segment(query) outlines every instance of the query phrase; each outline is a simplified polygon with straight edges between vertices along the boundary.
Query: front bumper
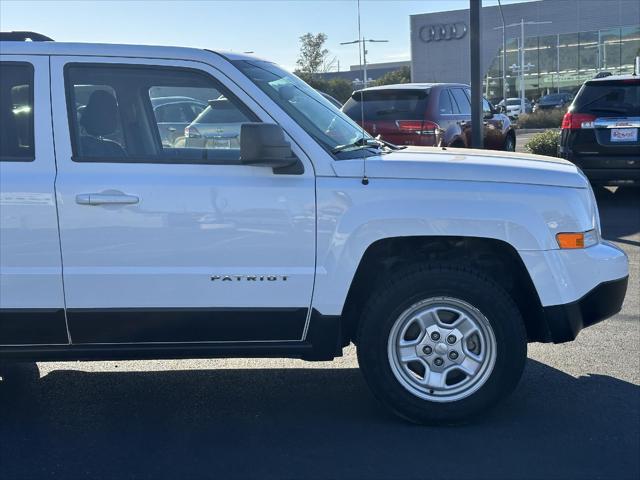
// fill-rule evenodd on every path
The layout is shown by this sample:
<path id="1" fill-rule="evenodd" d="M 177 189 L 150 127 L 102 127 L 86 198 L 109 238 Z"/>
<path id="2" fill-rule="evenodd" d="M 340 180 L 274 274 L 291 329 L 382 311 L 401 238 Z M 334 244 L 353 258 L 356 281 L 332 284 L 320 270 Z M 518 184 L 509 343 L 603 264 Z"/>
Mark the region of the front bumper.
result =
<path id="1" fill-rule="evenodd" d="M 540 318 L 543 327 L 536 339 L 538 341 L 559 343 L 573 340 L 581 329 L 605 319 L 620 310 L 626 290 L 629 272 L 627 255 L 619 248 L 610 242 L 604 240 L 597 245 L 583 249 L 534 251 L 519 251 L 520 255 L 530 275 L 542 306 Z"/>
<path id="2" fill-rule="evenodd" d="M 640 168 L 604 168 L 600 169 L 582 169 L 587 178 L 593 183 L 614 183 L 619 182 L 640 183 Z"/>
<path id="3" fill-rule="evenodd" d="M 628 277 L 601 283 L 578 300 L 566 304 L 543 307 L 544 315 L 550 339 L 555 343 L 560 343 L 574 340 L 582 329 L 593 325 L 614 315 L 620 311 L 626 294 Z"/>

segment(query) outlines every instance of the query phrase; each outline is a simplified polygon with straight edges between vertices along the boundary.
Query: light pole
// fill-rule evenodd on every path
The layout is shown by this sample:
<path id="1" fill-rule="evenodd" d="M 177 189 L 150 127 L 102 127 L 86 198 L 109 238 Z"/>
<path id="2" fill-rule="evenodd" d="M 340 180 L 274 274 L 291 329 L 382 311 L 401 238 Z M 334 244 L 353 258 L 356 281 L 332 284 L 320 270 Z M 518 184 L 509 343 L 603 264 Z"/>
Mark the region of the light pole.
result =
<path id="1" fill-rule="evenodd" d="M 373 43 L 388 43 L 388 40 L 384 40 L 368 39 L 364 38 L 348 42 L 341 42 L 340 45 L 359 44 L 359 49 L 362 44 L 363 74 L 364 78 L 363 79 L 363 88 L 366 88 L 368 79 L 367 74 L 367 67 L 366 54 L 368 53 L 366 49 L 366 42 Z"/>
<path id="2" fill-rule="evenodd" d="M 501 18 L 502 26 L 502 69 L 501 67 L 502 75 L 502 96 L 504 104 L 505 110 L 507 103 L 507 97 L 506 74 L 506 32 L 504 16 L 502 8 L 501 2 L 502 1 L 498 0 L 498 5 Z"/>
<path id="3" fill-rule="evenodd" d="M 524 62 L 525 50 L 525 33 L 524 26 L 527 25 L 551 24 L 551 21 L 544 21 L 540 22 L 536 21 L 529 21 L 525 22 L 523 18 L 521 21 L 517 23 L 495 27 L 494 30 L 502 29 L 504 34 L 504 30 L 507 28 L 520 26 L 521 32 L 519 59 L 520 64 L 518 70 L 520 74 L 520 112 L 524 114 L 525 108 L 525 92 L 524 77 L 525 67 L 528 68 L 534 66 L 530 64 L 526 66 Z M 504 55 L 506 55 L 506 51 L 503 51 Z M 514 69 L 515 65 L 511 68 Z"/>

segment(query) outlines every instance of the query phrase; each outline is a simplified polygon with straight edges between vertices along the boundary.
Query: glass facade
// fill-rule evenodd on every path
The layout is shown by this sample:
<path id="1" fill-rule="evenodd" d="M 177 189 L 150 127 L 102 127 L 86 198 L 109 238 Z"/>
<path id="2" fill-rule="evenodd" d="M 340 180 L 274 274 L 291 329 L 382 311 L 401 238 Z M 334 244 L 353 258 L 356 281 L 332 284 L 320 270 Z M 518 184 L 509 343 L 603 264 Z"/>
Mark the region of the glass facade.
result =
<path id="1" fill-rule="evenodd" d="M 507 97 L 520 97 L 520 79 L 524 77 L 525 96 L 530 100 L 536 100 L 546 94 L 564 92 L 575 94 L 584 81 L 592 78 L 602 71 L 618 74 L 633 73 L 636 56 L 640 55 L 640 25 L 594 31 L 533 37 L 526 37 L 524 47 L 524 76 L 520 76 L 520 37 L 510 38 L 506 40 L 506 70 L 505 81 L 507 89 Z M 503 53 L 501 48 L 494 59 L 485 77 L 484 84 L 485 96 L 495 101 L 502 99 L 502 86 L 503 80 L 502 69 Z"/>

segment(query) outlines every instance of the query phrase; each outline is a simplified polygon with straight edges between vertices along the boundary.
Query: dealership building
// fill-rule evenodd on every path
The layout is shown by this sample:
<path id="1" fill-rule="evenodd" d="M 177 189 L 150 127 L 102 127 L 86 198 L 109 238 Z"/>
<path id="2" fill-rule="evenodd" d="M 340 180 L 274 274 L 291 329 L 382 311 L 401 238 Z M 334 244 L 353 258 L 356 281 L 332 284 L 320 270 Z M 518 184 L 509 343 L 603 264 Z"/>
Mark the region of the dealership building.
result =
<path id="1" fill-rule="evenodd" d="M 640 0 L 540 0 L 529 2 L 503 5 L 505 32 L 505 47 L 503 52 L 502 18 L 498 6 L 483 8 L 481 18 L 481 65 L 485 96 L 492 99 L 502 98 L 503 78 L 506 85 L 508 97 L 518 97 L 522 80 L 527 98 L 534 99 L 549 93 L 575 92 L 583 82 L 604 71 L 614 74 L 633 72 L 635 59 L 640 53 Z M 414 82 L 470 82 L 469 10 L 454 10 L 442 12 L 412 15 L 410 21 L 412 78 Z M 506 67 L 503 73 L 503 55 L 506 55 Z M 524 62 L 520 59 L 524 48 Z M 524 41 L 520 40 L 524 29 Z"/>

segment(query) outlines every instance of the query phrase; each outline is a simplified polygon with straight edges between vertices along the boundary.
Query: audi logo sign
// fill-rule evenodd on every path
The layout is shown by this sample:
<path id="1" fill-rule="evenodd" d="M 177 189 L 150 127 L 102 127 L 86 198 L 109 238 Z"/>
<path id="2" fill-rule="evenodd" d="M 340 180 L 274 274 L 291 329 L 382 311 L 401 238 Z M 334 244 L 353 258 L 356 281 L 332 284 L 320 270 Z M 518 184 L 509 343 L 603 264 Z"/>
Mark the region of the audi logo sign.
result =
<path id="1" fill-rule="evenodd" d="M 419 36 L 422 41 L 428 43 L 434 41 L 439 41 L 443 40 L 447 41 L 455 39 L 461 39 L 466 35 L 468 28 L 464 22 L 455 22 L 457 23 L 427 25 L 420 28 L 419 32 Z"/>

